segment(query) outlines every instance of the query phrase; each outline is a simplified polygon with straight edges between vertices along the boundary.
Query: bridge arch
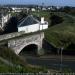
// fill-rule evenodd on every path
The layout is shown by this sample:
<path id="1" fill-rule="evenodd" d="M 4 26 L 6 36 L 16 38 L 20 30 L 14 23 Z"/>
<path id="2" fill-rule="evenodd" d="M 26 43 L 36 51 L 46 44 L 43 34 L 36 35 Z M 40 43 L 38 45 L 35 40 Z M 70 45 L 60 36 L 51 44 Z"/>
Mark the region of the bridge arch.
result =
<path id="1" fill-rule="evenodd" d="M 31 46 L 29 45 L 33 44 L 37 46 L 37 50 L 36 50 L 38 55 L 41 55 L 42 53 L 42 49 L 41 51 L 42 47 L 43 42 L 42 42 L 44 37 L 44 33 L 42 32 L 40 33 L 35 34 L 31 35 L 25 36 L 22 37 L 22 36 L 18 38 L 14 38 L 9 40 L 8 43 L 8 47 L 12 49 L 17 55 L 27 46 Z"/>
<path id="2" fill-rule="evenodd" d="M 36 55 L 38 50 L 38 45 L 36 44 L 31 43 L 33 44 L 29 44 L 24 47 L 19 53 L 21 55 L 22 54 L 26 54 L 24 53 L 28 54 L 31 54 Z"/>
<path id="3" fill-rule="evenodd" d="M 40 48 L 39 49 L 39 44 L 35 42 L 32 42 L 22 45 L 20 49 L 18 50 L 18 54 L 19 54 L 24 51 L 25 51 L 26 48 L 26 51 L 29 50 L 28 52 L 32 51 L 36 53 L 37 53 Z M 31 50 L 28 49 L 33 49 Z"/>

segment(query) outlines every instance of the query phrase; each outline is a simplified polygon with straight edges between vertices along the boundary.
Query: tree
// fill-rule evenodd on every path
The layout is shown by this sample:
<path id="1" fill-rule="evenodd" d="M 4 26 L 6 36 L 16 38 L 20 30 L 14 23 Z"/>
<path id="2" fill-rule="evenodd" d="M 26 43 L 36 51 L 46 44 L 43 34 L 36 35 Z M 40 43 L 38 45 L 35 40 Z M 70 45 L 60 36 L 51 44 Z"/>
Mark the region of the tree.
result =
<path id="1" fill-rule="evenodd" d="M 70 7 L 66 6 L 65 6 L 63 11 L 67 13 L 69 13 L 71 9 Z"/>
<path id="2" fill-rule="evenodd" d="M 6 24 L 4 28 L 4 33 L 9 33 L 18 31 L 17 30 L 17 25 L 18 21 L 16 17 L 12 17 Z"/>
<path id="3" fill-rule="evenodd" d="M 52 15 L 50 18 L 51 22 L 51 26 L 58 24 L 63 22 L 63 18 L 59 16 L 55 15 Z"/>

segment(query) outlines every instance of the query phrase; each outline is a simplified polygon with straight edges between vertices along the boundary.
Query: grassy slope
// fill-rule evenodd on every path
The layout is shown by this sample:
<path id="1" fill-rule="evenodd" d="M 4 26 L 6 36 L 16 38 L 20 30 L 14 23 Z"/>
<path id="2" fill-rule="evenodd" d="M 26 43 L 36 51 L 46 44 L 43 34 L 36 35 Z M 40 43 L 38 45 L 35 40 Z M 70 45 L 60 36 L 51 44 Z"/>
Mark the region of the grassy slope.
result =
<path id="1" fill-rule="evenodd" d="M 64 46 L 65 47 L 69 45 L 70 43 L 74 43 L 75 35 L 75 20 L 70 17 L 69 17 L 64 14 L 59 14 L 59 16 L 62 16 L 64 20 L 64 22 L 60 24 L 56 25 L 52 27 L 48 28 L 48 30 L 46 30 L 45 35 L 46 40 L 48 41 L 55 46 L 58 47 Z"/>

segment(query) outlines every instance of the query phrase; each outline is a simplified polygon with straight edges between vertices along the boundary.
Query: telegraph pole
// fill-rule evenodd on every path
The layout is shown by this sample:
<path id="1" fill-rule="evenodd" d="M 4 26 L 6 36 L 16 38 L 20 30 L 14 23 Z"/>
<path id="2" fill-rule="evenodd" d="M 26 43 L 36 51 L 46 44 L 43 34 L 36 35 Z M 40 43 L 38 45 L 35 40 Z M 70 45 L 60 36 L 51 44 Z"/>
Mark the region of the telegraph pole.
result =
<path id="1" fill-rule="evenodd" d="M 61 52 L 60 61 L 60 70 L 62 73 L 62 66 L 63 56 L 62 58 L 63 54 L 62 53 L 64 48 L 62 47 L 60 48 Z"/>

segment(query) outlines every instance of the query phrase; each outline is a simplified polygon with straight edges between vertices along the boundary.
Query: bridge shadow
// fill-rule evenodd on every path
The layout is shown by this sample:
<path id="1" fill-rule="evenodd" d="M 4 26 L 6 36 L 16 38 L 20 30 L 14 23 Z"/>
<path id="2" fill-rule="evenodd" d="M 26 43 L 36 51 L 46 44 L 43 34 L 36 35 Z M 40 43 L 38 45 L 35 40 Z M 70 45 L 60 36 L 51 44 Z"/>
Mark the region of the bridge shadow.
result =
<path id="1" fill-rule="evenodd" d="M 71 43 L 67 48 L 63 50 L 63 53 L 64 55 L 68 55 L 75 56 L 75 44 Z"/>
<path id="2" fill-rule="evenodd" d="M 36 56 L 38 48 L 38 46 L 34 44 L 29 44 L 31 45 L 28 45 L 22 49 L 22 50 L 19 54 L 19 55 L 24 56 Z"/>

